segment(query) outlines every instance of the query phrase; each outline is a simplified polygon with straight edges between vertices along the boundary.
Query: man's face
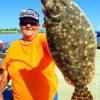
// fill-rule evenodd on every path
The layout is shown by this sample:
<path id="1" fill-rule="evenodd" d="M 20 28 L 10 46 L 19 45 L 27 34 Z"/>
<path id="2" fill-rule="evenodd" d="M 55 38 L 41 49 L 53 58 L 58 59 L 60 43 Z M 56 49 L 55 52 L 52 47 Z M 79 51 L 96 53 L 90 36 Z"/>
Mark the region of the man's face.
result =
<path id="1" fill-rule="evenodd" d="M 25 18 L 21 19 L 19 24 L 20 24 L 21 31 L 24 37 L 29 37 L 34 35 L 38 32 L 39 26 L 39 22 L 31 18 Z"/>

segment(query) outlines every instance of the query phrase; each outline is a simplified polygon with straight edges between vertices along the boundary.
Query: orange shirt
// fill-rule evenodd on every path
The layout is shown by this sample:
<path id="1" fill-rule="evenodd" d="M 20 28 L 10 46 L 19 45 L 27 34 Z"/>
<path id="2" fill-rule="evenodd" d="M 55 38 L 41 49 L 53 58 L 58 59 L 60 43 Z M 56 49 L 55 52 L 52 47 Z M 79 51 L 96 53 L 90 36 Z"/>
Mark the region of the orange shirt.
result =
<path id="1" fill-rule="evenodd" d="M 9 49 L 6 57 L 2 65 L 3 68 L 7 70 L 12 80 L 12 86 L 13 90 L 14 100 L 53 100 L 53 98 L 56 92 L 58 83 L 58 79 L 56 74 L 55 73 L 55 64 L 52 58 L 48 49 L 48 47 L 46 39 L 46 35 L 44 34 L 38 34 L 35 39 L 31 43 L 27 45 L 23 45 L 21 41 L 22 40 L 18 40 L 14 42 L 13 42 Z"/>

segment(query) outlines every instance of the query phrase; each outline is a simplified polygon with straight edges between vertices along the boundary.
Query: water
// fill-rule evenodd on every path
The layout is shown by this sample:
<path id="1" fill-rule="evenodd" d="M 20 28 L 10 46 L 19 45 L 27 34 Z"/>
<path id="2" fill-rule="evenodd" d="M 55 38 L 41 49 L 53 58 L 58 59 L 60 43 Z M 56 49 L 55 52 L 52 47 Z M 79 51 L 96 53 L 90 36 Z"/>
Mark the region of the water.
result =
<path id="1" fill-rule="evenodd" d="M 12 33 L 14 34 L 10 33 L 9 34 L 7 33 L 3 34 L 0 34 L 0 40 L 3 40 L 1 41 L 11 43 L 17 39 L 21 38 L 22 36 L 22 34 L 20 33 Z M 100 41 L 100 37 L 97 37 L 97 41 Z"/>
<path id="2" fill-rule="evenodd" d="M 10 34 L 7 33 L 5 34 L 0 34 L 0 40 L 1 40 L 5 43 L 9 43 L 10 44 L 14 41 L 21 38 L 22 37 L 21 33 L 12 33 L 14 34 L 10 33 L 12 34 L 8 33 Z"/>

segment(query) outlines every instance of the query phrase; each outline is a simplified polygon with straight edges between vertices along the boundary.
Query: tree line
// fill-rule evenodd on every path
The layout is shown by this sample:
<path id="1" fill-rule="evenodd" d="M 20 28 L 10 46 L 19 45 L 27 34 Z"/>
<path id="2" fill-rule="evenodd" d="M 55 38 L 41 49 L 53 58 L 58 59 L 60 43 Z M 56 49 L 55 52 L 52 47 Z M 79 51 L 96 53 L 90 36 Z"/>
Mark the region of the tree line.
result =
<path id="1" fill-rule="evenodd" d="M 4 28 L 0 29 L 0 33 L 13 33 L 14 32 L 15 33 L 19 31 L 19 29 L 15 28 L 7 28 L 3 29 Z"/>
<path id="2" fill-rule="evenodd" d="M 0 33 L 19 33 L 21 31 L 19 29 L 15 28 L 6 28 L 4 29 L 3 27 L 1 30 L 0 28 Z M 45 32 L 45 30 L 43 29 L 39 29 L 40 34 L 41 33 Z"/>

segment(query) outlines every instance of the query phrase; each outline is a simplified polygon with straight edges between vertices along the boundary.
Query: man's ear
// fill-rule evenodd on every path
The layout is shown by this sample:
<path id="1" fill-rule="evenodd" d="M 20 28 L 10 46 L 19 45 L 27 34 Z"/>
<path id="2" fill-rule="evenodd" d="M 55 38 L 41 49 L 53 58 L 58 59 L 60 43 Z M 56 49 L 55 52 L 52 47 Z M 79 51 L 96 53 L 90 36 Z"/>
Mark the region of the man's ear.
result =
<path id="1" fill-rule="evenodd" d="M 19 25 L 20 27 L 20 22 Z"/>
<path id="2" fill-rule="evenodd" d="M 38 27 L 40 27 L 40 23 L 38 23 Z"/>

